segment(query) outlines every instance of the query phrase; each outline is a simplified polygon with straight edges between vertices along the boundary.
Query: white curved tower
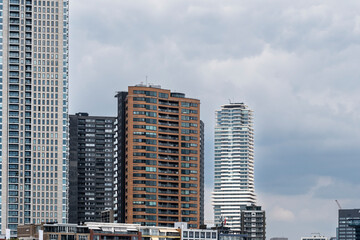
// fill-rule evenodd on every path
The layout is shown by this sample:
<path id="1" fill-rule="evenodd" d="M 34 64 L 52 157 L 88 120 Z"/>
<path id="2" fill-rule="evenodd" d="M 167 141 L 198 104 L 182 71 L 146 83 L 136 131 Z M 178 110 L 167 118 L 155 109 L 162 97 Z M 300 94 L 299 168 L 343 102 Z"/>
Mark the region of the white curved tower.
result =
<path id="1" fill-rule="evenodd" d="M 256 197 L 254 187 L 254 146 L 253 113 L 244 103 L 230 103 L 232 104 L 223 105 L 220 110 L 216 111 L 215 142 L 215 185 L 213 195 L 214 219 L 217 224 L 222 219 L 227 221 L 225 225 L 235 231 L 241 231 L 240 221 L 241 215 L 241 207 L 248 205 L 256 204 Z"/>

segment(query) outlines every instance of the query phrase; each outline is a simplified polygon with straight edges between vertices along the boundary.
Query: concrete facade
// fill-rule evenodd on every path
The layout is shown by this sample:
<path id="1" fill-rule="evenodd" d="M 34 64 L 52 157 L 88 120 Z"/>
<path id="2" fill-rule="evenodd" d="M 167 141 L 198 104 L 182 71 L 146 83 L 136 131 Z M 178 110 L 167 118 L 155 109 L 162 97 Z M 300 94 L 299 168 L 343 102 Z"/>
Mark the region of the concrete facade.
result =
<path id="1" fill-rule="evenodd" d="M 2 57 L 2 68 L 0 95 L 2 106 L 0 117 L 1 123 L 1 157 L 0 162 L 2 175 L 1 194 L 1 232 L 5 234 L 5 229 L 10 228 L 13 235 L 17 235 L 17 226 L 22 224 L 37 223 L 52 221 L 66 222 L 68 209 L 67 195 L 68 177 L 68 36 L 68 0 L 47 0 L 43 1 L 29 0 L 3 0 L 0 4 L 2 11 L 1 45 Z"/>

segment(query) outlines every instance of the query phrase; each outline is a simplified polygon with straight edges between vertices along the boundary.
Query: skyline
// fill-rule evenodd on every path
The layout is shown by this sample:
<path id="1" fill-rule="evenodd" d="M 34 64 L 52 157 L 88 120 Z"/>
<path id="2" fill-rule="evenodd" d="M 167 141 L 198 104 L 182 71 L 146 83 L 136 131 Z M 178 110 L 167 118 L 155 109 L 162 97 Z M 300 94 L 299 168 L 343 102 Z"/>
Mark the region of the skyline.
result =
<path id="1" fill-rule="evenodd" d="M 255 147 L 255 185 L 259 202 L 267 212 L 267 237 L 284 236 L 295 239 L 317 231 L 327 236 L 335 236 L 337 206 L 334 200 L 338 199 L 344 208 L 357 208 L 360 204 L 360 189 L 358 180 L 360 132 L 359 125 L 360 100 L 358 79 L 360 75 L 358 67 L 360 23 L 357 11 L 360 7 L 359 1 L 348 1 L 346 5 L 334 0 L 292 2 L 277 0 L 268 5 L 260 1 L 133 1 L 129 2 L 104 0 L 100 10 L 97 1 L 79 0 L 71 3 L 70 14 L 70 63 L 70 113 L 85 111 L 95 115 L 116 115 L 114 93 L 145 80 L 148 75 L 148 81 L 166 88 L 183 92 L 202 101 L 201 116 L 205 123 L 206 172 L 213 172 L 213 135 L 215 110 L 230 99 L 237 102 L 244 102 L 254 111 Z M 212 190 L 213 174 L 207 174 L 206 179 L 207 197 Z"/>

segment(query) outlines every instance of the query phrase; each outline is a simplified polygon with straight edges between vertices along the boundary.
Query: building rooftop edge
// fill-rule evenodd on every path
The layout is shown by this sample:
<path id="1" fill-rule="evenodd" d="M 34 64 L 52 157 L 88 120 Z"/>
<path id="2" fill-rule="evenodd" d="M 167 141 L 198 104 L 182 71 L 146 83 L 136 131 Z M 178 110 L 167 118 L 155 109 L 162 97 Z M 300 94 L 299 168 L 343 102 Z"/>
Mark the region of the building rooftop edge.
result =
<path id="1" fill-rule="evenodd" d="M 183 95 L 183 97 L 179 97 L 177 98 L 182 98 L 187 99 L 196 100 L 200 102 L 201 102 L 200 99 L 189 97 L 187 97 L 185 93 L 165 88 L 163 88 L 159 85 L 147 84 L 149 85 L 143 84 L 137 84 L 133 86 L 128 86 L 128 88 L 133 87 L 133 88 L 138 87 L 148 88 L 157 89 L 163 90 L 170 91 L 170 94 L 179 94 Z M 116 91 L 115 97 L 117 97 L 118 94 L 124 93 L 128 93 L 128 91 Z"/>
<path id="2" fill-rule="evenodd" d="M 115 119 L 118 117 L 114 116 L 107 116 L 93 115 L 95 116 L 91 115 L 90 115 L 86 112 L 78 112 L 74 114 L 69 114 L 69 116 L 85 117 L 92 118 L 115 118 Z"/>

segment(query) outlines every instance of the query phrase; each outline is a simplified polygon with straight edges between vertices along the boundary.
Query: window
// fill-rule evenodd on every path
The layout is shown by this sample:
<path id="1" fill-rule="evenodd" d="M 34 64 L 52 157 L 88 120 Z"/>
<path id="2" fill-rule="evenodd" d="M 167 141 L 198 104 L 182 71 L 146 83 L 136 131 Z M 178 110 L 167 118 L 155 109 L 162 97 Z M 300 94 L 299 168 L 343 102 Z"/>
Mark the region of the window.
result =
<path id="1" fill-rule="evenodd" d="M 149 172 L 156 172 L 156 168 L 154 167 L 146 167 L 146 171 Z M 156 190 L 156 189 L 155 188 L 155 190 Z"/>
<path id="2" fill-rule="evenodd" d="M 157 127 L 155 126 L 151 126 L 147 125 L 146 128 L 146 130 L 156 131 L 157 129 Z"/>
<path id="3" fill-rule="evenodd" d="M 157 113 L 155 112 L 146 112 L 146 114 L 144 115 L 151 117 L 156 117 L 157 115 Z"/>
<path id="4" fill-rule="evenodd" d="M 144 203 L 146 204 L 144 205 L 149 206 L 156 206 L 156 202 L 149 201 Z"/>
<path id="5" fill-rule="evenodd" d="M 189 114 L 190 112 L 190 110 L 188 109 L 183 109 L 180 111 L 184 114 Z"/>
<path id="6" fill-rule="evenodd" d="M 78 238 L 78 240 L 88 240 L 88 236 L 86 235 L 79 235 Z"/>
<path id="7" fill-rule="evenodd" d="M 163 93 L 159 92 L 159 98 L 166 98 L 166 99 L 170 96 L 166 93 Z"/>

